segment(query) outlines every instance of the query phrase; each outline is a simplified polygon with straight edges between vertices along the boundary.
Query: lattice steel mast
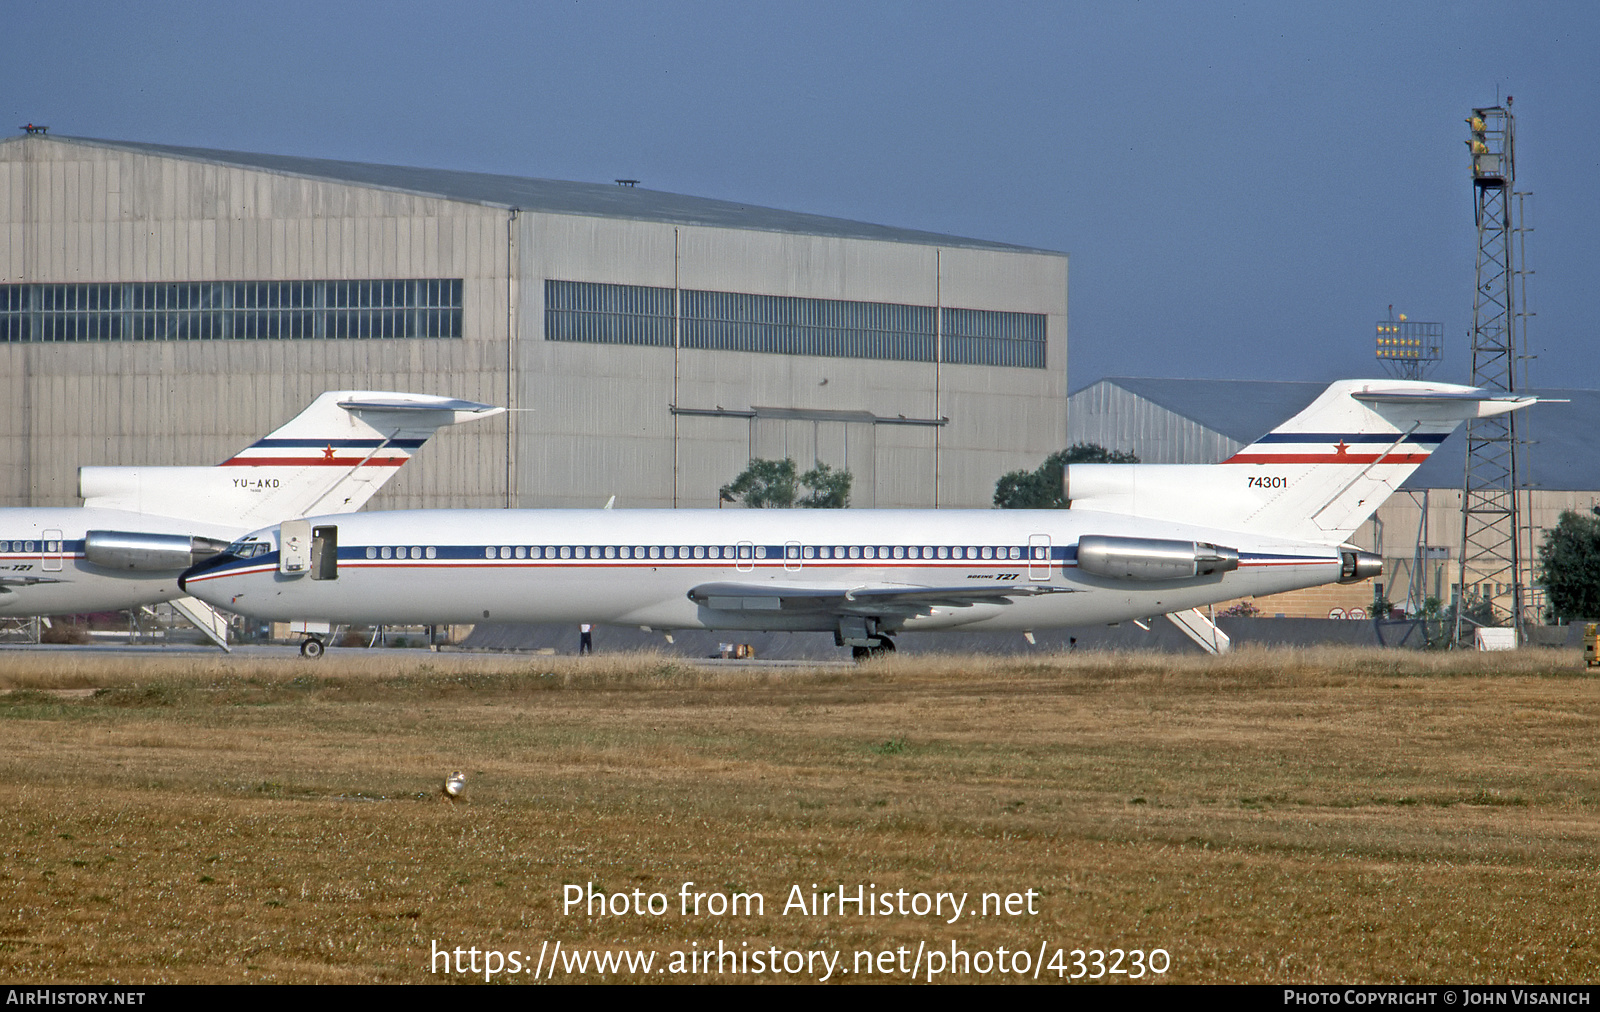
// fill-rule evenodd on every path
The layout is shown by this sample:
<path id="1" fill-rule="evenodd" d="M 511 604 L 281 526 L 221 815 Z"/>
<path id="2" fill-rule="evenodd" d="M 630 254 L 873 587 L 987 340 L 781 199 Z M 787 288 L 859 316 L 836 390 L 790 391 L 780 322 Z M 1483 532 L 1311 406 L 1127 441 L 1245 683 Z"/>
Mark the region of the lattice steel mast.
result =
<path id="1" fill-rule="evenodd" d="M 1526 554 L 1519 517 L 1519 482 L 1517 425 L 1515 413 L 1468 421 L 1462 508 L 1463 529 L 1456 615 L 1457 641 L 1469 623 L 1463 614 L 1471 601 L 1487 601 L 1492 605 L 1496 625 L 1505 614 L 1520 634 L 1524 616 Z M 1513 223 L 1514 125 L 1509 95 L 1504 106 L 1474 109 L 1469 120 L 1478 245 L 1472 331 L 1472 385 L 1511 393 L 1517 389 L 1516 313 L 1513 301 L 1515 228 Z"/>

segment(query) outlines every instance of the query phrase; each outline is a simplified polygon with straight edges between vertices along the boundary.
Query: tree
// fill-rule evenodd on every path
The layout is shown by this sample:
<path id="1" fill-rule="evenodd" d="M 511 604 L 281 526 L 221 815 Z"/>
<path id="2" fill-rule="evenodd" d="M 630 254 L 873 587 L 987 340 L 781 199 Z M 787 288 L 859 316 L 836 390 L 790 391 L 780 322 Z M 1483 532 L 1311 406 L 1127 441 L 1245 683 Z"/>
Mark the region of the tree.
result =
<path id="1" fill-rule="evenodd" d="M 815 468 L 801 476 L 801 484 L 810 489 L 811 493 L 799 501 L 800 506 L 810 508 L 848 508 L 852 477 L 846 470 L 835 471 L 826 464 L 818 462 Z"/>
<path id="2" fill-rule="evenodd" d="M 794 505 L 798 485 L 796 464 L 790 459 L 781 460 L 753 459 L 744 471 L 731 483 L 722 487 L 718 492 L 722 501 L 741 502 L 748 508 L 788 508 Z"/>
<path id="3" fill-rule="evenodd" d="M 1063 485 L 1063 470 L 1065 465 L 1075 463 L 1103 463 L 1126 464 L 1139 462 L 1137 455 L 1130 451 L 1113 451 L 1097 444 L 1080 442 L 1065 450 L 1051 454 L 1039 468 L 1031 472 L 1018 470 L 1005 474 L 996 483 L 994 503 L 998 508 L 1025 509 L 1067 508 Z"/>
<path id="4" fill-rule="evenodd" d="M 1588 516 L 1571 511 L 1562 511 L 1555 528 L 1548 531 L 1539 550 L 1540 580 L 1546 591 L 1548 617 L 1561 621 L 1568 621 L 1600 618 L 1600 516 Z"/>
<path id="5" fill-rule="evenodd" d="M 1475 637 L 1474 630 L 1480 627 L 1495 627 L 1503 624 L 1491 600 L 1469 593 L 1464 601 L 1458 598 L 1446 606 L 1438 596 L 1427 596 L 1415 617 L 1420 623 L 1425 647 L 1430 650 L 1443 650 L 1455 648 L 1472 648 Z M 1458 618 L 1460 626 L 1460 640 L 1456 641 Z"/>
<path id="6" fill-rule="evenodd" d="M 742 503 L 746 508 L 788 508 L 798 506 L 808 508 L 844 508 L 848 506 L 852 477 L 848 471 L 836 470 L 820 462 L 811 470 L 797 476 L 797 467 L 793 459 L 775 460 L 757 459 L 750 461 L 749 466 L 729 484 L 722 487 L 719 492 L 722 501 Z M 802 486 L 810 491 L 801 499 L 799 492 Z"/>
<path id="7" fill-rule="evenodd" d="M 1384 594 L 1380 592 L 1378 583 L 1373 584 L 1374 595 L 1370 613 L 1373 618 L 1378 619 L 1388 620 L 1395 609 L 1391 600 Z"/>

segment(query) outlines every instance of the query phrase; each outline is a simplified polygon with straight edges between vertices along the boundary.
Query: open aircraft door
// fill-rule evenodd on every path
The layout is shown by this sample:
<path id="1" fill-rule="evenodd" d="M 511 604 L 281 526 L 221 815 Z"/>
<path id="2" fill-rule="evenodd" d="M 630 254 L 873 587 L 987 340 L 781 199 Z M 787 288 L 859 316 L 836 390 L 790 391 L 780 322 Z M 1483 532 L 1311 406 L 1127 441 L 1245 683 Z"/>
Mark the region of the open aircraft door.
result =
<path id="1" fill-rule="evenodd" d="M 1028 562 L 1029 579 L 1033 581 L 1045 581 L 1051 578 L 1051 540 L 1049 535 L 1037 534 L 1029 536 Z"/>
<path id="2" fill-rule="evenodd" d="M 287 575 L 299 575 L 305 573 L 311 564 L 311 525 L 305 520 L 283 521 L 279 526 L 279 573 Z"/>
<path id="3" fill-rule="evenodd" d="M 325 525 L 312 528 L 310 560 L 310 572 L 313 580 L 337 580 L 337 567 L 338 549 L 337 540 L 338 528 L 334 525 Z"/>
<path id="4" fill-rule="evenodd" d="M 279 526 L 279 572 L 288 575 L 300 575 L 309 573 L 314 580 L 337 580 L 337 526 L 331 525 L 312 527 L 309 522 L 302 520 L 283 521 Z"/>

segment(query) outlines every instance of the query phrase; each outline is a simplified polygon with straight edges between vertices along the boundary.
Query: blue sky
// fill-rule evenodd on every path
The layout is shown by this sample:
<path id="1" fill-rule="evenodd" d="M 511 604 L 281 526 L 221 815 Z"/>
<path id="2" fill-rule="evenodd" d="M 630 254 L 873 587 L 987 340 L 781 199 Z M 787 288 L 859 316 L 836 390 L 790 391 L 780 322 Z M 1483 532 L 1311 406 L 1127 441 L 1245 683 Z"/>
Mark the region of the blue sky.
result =
<path id="1" fill-rule="evenodd" d="M 88 3 L 11 1 L 0 41 L 0 98 L 11 129 L 31 120 L 62 134 L 594 181 L 632 176 L 648 187 L 1070 252 L 1070 383 L 1074 389 L 1107 374 L 1315 380 L 1379 373 L 1372 356 L 1373 325 L 1389 307 L 1444 324 L 1448 346 L 1439 379 L 1466 380 L 1476 241 L 1463 120 L 1472 107 L 1516 96 L 1519 189 L 1533 191 L 1528 244 L 1533 384 L 1600 387 L 1600 126 L 1600 3 L 829 3 Z"/>

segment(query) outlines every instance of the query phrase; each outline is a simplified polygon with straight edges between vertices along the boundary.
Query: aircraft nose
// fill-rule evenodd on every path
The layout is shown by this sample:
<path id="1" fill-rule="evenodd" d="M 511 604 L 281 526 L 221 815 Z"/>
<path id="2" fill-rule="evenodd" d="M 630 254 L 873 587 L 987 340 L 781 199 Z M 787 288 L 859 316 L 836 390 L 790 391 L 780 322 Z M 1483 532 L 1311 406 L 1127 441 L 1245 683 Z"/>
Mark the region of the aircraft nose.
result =
<path id="1" fill-rule="evenodd" d="M 185 570 L 179 577 L 177 582 L 181 591 L 188 594 L 187 583 L 188 579 L 236 560 L 237 556 L 225 551 L 201 561 Z"/>

